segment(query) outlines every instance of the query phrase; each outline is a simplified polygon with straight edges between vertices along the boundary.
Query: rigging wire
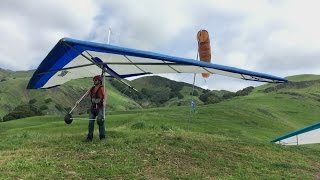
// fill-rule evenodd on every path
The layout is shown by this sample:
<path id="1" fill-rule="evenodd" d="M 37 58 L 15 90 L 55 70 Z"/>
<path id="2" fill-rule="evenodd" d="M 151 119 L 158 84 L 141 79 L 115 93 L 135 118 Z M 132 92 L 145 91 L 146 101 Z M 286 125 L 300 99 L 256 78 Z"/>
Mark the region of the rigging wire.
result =
<path id="1" fill-rule="evenodd" d="M 193 113 L 195 112 L 196 108 L 196 104 L 193 97 L 194 93 L 195 86 L 196 74 L 195 72 L 194 75 L 192 88 L 191 99 L 190 106 L 189 119 L 188 117 L 189 121 L 187 124 L 187 128 L 189 131 L 189 127 L 191 122 L 193 118 Z M 199 57 L 199 53 L 197 53 L 197 59 L 196 57 L 197 61 Z"/>

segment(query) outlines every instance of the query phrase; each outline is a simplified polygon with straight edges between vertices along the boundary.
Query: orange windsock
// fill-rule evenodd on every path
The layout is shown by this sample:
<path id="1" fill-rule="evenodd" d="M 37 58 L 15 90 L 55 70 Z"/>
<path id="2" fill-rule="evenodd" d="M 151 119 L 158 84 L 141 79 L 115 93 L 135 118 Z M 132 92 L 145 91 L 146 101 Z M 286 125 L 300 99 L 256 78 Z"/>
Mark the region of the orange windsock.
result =
<path id="1" fill-rule="evenodd" d="M 198 51 L 200 59 L 200 61 L 206 62 L 210 63 L 211 61 L 211 53 L 210 42 L 209 35 L 208 31 L 204 30 L 200 30 L 197 34 L 198 46 Z M 205 78 L 209 77 L 211 75 L 208 73 L 202 73 L 202 76 Z"/>

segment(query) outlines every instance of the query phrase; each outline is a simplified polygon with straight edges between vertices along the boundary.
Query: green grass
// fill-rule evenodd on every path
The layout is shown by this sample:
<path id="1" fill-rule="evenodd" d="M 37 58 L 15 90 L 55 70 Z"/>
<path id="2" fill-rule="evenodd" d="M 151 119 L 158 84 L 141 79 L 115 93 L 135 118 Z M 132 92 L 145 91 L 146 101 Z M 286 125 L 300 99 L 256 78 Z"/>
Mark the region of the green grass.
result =
<path id="1" fill-rule="evenodd" d="M 245 97 L 206 106 L 199 106 L 192 119 L 189 119 L 189 109 L 185 107 L 157 108 L 145 110 L 117 111 L 109 112 L 107 119 L 107 139 L 103 141 L 98 140 L 97 127 L 95 133 L 95 140 L 91 143 L 82 142 L 86 135 L 87 127 L 87 121 L 75 121 L 70 125 L 64 124 L 63 117 L 57 116 L 36 117 L 1 123 L 0 130 L 0 178 L 31 179 L 59 179 L 63 178 L 72 179 L 94 179 L 98 178 L 115 179 L 257 179 L 265 178 L 270 179 L 314 179 L 319 172 L 320 166 L 319 145 L 295 146 L 290 147 L 271 144 L 270 140 L 286 132 L 316 120 L 317 114 L 312 115 L 316 109 L 310 106 L 308 111 L 296 109 L 298 105 L 287 105 L 292 101 L 288 99 L 283 102 L 288 107 L 280 108 L 283 104 L 272 104 L 274 97 L 262 97 Z M 283 109 L 308 114 L 308 121 L 303 121 L 294 114 L 282 112 Z"/>
<path id="2" fill-rule="evenodd" d="M 62 116 L 51 116 L 35 117 L 0 123 L 0 179 L 149 179 L 315 179 L 320 176 L 320 144 L 297 146 L 282 146 L 270 143 L 271 140 L 281 135 L 318 122 L 320 102 L 317 94 L 319 88 L 318 84 L 301 88 L 286 88 L 268 93 L 263 93 L 263 89 L 276 85 L 267 84 L 256 88 L 249 96 L 237 97 L 215 104 L 198 106 L 194 114 L 190 114 L 189 107 L 173 107 L 154 108 L 142 110 L 132 110 L 114 111 L 111 107 L 107 114 L 107 139 L 103 141 L 98 140 L 97 124 L 93 143 L 82 142 L 85 138 L 87 131 L 87 121 L 75 121 L 70 125 L 64 124 Z M 114 106 L 122 105 L 125 101 L 116 90 L 113 95 L 116 99 L 110 99 Z M 304 75 L 293 79 L 314 80 L 314 76 Z M 75 82 L 68 91 L 82 87 L 82 82 Z"/>

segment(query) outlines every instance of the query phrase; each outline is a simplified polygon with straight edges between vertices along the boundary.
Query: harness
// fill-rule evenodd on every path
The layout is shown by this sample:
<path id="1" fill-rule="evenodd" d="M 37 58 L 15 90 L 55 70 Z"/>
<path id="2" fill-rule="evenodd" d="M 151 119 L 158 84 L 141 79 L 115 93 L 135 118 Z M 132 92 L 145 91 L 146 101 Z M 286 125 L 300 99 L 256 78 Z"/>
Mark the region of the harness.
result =
<path id="1" fill-rule="evenodd" d="M 99 97 L 99 93 L 100 89 L 104 86 L 100 85 L 99 86 L 95 93 L 93 93 L 93 91 L 95 87 L 94 85 L 90 90 L 90 96 L 92 105 L 91 106 L 91 111 L 96 117 L 98 113 L 101 108 L 103 108 L 103 98 L 105 97 Z"/>

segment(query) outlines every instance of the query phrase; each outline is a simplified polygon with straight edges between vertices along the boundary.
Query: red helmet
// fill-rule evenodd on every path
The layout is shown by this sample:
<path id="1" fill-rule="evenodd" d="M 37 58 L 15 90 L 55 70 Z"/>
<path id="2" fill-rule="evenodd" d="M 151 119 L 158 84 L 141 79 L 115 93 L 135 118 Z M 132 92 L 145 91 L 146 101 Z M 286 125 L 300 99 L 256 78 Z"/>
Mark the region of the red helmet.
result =
<path id="1" fill-rule="evenodd" d="M 93 81 L 98 80 L 101 82 L 102 82 L 102 77 L 99 75 L 95 76 L 94 75 Z"/>

